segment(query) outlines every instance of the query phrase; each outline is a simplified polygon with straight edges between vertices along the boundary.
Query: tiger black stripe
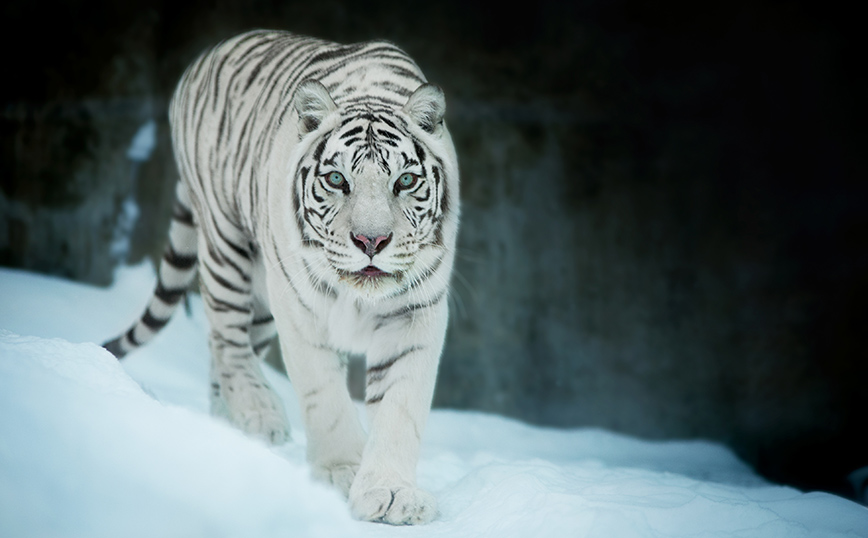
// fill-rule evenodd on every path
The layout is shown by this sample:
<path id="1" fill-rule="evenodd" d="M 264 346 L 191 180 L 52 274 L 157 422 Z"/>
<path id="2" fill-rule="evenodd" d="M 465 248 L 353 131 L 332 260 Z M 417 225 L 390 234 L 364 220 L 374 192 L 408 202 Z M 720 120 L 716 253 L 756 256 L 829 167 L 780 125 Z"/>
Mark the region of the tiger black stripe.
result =
<path id="1" fill-rule="evenodd" d="M 357 126 L 353 128 L 340 135 L 339 139 L 345 139 L 349 137 L 353 136 L 362 132 L 363 128 L 361 126 Z"/>
<path id="2" fill-rule="evenodd" d="M 212 309 L 219 312 L 237 312 L 247 314 L 251 310 L 243 305 L 238 305 L 226 300 L 219 299 L 210 294 L 207 293 L 202 296 Z"/>
<path id="3" fill-rule="evenodd" d="M 153 296 L 158 298 L 163 302 L 169 305 L 176 305 L 186 293 L 187 289 L 173 289 L 165 288 L 163 282 L 159 282 Z"/>
<path id="4" fill-rule="evenodd" d="M 418 346 L 412 346 L 378 364 L 367 368 L 367 385 L 369 386 L 383 379 L 388 369 L 392 367 L 397 362 L 413 352 L 422 348 Z"/>
<path id="5" fill-rule="evenodd" d="M 414 303 L 388 313 L 376 316 L 378 322 L 375 327 L 377 330 L 381 328 L 391 321 L 405 317 L 418 311 L 428 308 L 437 304 L 442 300 L 446 293 L 446 290 L 442 290 L 433 300 L 422 303 Z"/>
<path id="6" fill-rule="evenodd" d="M 137 327 L 136 325 L 128 330 L 125 336 L 126 338 L 132 346 L 137 347 L 142 344 L 136 339 L 135 335 L 135 331 Z"/>
<path id="7" fill-rule="evenodd" d="M 225 335 L 218 333 L 211 332 L 210 337 L 214 343 L 225 347 L 240 348 L 246 348 L 250 346 L 249 342 L 245 341 L 238 341 L 227 338 Z"/>
<path id="8" fill-rule="evenodd" d="M 374 396 L 366 399 L 366 404 L 369 405 L 373 405 L 379 403 L 384 398 L 386 391 L 384 391 Z"/>
<path id="9" fill-rule="evenodd" d="M 331 75 L 349 65 L 355 60 L 363 58 L 370 58 L 377 52 L 381 50 L 389 50 L 391 47 L 382 47 L 365 50 L 367 44 L 363 43 L 358 45 L 339 47 L 333 50 L 323 52 L 311 59 L 310 64 L 312 67 L 318 64 L 327 64 L 329 67 L 314 67 L 310 73 L 310 78 L 321 79 L 326 79 Z M 327 60 L 332 60 L 340 58 L 338 62 L 330 62 Z"/>
<path id="10" fill-rule="evenodd" d="M 220 275 L 212 268 L 207 264 L 207 263 L 203 263 L 203 266 L 211 277 L 223 288 L 230 291 L 237 293 L 246 293 L 247 290 L 242 288 L 226 279 Z"/>
<path id="11" fill-rule="evenodd" d="M 324 248 L 324 244 L 322 242 L 312 239 L 304 239 L 302 242 L 303 246 L 309 247 L 320 248 L 320 249 Z"/>
<path id="12" fill-rule="evenodd" d="M 194 226 L 193 215 L 189 209 L 178 202 L 176 202 L 173 207 L 173 220 L 182 224 L 192 227 Z"/>
<path id="13" fill-rule="evenodd" d="M 163 260 L 178 269 L 186 270 L 191 269 L 196 265 L 198 259 L 196 255 L 184 255 L 180 254 L 169 244 L 164 252 Z"/>
<path id="14" fill-rule="evenodd" d="M 247 61 L 251 61 L 260 60 L 250 72 L 242 92 L 247 92 L 256 80 L 258 75 L 265 65 L 269 63 L 279 56 L 286 49 L 290 47 L 290 43 L 281 44 L 275 47 L 268 47 L 266 42 L 261 44 L 267 49 L 262 55 L 256 56 L 252 54 L 253 49 L 249 50 L 246 58 L 242 58 L 238 63 L 238 69 L 235 74 L 240 74 L 244 68 Z"/>
<path id="15" fill-rule="evenodd" d="M 251 278 L 244 269 L 228 255 L 228 251 L 219 251 L 215 249 L 209 243 L 209 254 L 214 262 L 220 266 L 230 266 L 244 282 L 249 283 Z M 229 247 L 231 251 L 246 261 L 250 261 L 250 255 L 246 250 L 230 241 L 224 234 L 219 226 L 214 225 L 214 229 L 223 244 Z"/>
<path id="16" fill-rule="evenodd" d="M 258 343 L 253 346 L 253 352 L 257 355 L 261 355 L 269 347 L 272 342 L 272 337 L 269 338 Z"/>
<path id="17" fill-rule="evenodd" d="M 146 326 L 153 332 L 157 332 L 163 328 L 168 322 L 170 318 L 158 318 L 153 315 L 150 309 L 147 309 L 141 319 L 141 322 Z"/>

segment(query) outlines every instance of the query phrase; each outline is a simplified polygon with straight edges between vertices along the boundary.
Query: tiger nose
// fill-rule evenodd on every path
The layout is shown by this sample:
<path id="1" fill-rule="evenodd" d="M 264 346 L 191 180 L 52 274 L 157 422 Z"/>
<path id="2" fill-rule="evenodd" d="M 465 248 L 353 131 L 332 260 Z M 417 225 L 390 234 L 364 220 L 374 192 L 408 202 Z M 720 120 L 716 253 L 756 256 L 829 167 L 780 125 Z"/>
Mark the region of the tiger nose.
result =
<path id="1" fill-rule="evenodd" d="M 378 236 L 374 238 L 361 234 L 351 234 L 351 238 L 354 245 L 371 258 L 383 250 L 391 241 L 393 234 L 391 233 L 387 236 Z"/>

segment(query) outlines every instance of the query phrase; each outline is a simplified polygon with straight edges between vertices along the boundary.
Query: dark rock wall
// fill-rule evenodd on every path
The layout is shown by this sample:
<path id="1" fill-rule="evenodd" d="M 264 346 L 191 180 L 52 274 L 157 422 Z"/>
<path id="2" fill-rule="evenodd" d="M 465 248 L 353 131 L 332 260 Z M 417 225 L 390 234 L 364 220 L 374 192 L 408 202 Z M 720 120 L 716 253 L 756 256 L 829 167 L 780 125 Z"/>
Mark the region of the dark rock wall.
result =
<path id="1" fill-rule="evenodd" d="M 1 89 L 0 263 L 106 284 L 118 259 L 109 249 L 122 203 L 131 192 L 140 209 L 128 261 L 160 254 L 175 178 L 165 114 L 166 102 L 181 71 L 205 46 L 250 27 L 284 28 L 345 42 L 385 37 L 401 45 L 447 93 L 448 120 L 461 159 L 463 214 L 449 334 L 434 403 L 440 406 L 482 409 L 555 426 L 598 426 L 652 438 L 702 437 L 726 441 L 768 477 L 802 486 L 845 492 L 845 473 L 868 463 L 861 444 L 868 369 L 861 333 L 867 319 L 868 279 L 865 144 L 865 76 L 859 62 L 854 18 L 831 6 L 759 3 L 739 5 L 538 2 L 512 12 L 495 3 L 447 2 L 408 7 L 402 2 L 341 3 L 329 0 L 312 3 L 243 2 L 10 4 L 2 7 L 8 81 Z M 125 152 L 138 127 L 151 118 L 158 122 L 157 146 L 151 159 L 134 170 Z"/>

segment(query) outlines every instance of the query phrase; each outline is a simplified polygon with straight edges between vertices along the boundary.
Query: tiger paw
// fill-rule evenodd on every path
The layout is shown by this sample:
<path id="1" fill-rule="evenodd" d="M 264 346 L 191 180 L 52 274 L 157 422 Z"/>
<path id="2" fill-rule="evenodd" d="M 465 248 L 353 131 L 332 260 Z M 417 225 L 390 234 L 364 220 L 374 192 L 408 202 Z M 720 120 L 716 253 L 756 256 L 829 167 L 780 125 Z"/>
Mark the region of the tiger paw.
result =
<path id="1" fill-rule="evenodd" d="M 290 430 L 286 418 L 277 409 L 263 408 L 246 410 L 233 418 L 233 422 L 237 425 L 247 434 L 264 440 L 270 444 L 275 445 L 284 444 L 290 440 Z"/>
<path id="2" fill-rule="evenodd" d="M 314 479 L 333 485 L 343 494 L 345 498 L 348 497 L 350 489 L 359 467 L 359 465 L 341 464 L 330 466 L 319 466 L 315 465 L 312 470 L 312 474 Z"/>
<path id="3" fill-rule="evenodd" d="M 250 385 L 238 382 L 231 384 L 225 383 L 221 386 L 215 384 L 211 397 L 211 409 L 212 415 L 225 417 L 233 424 L 247 434 L 264 440 L 273 445 L 282 444 L 290 440 L 290 429 L 281 402 L 271 389 L 264 385 Z"/>
<path id="4" fill-rule="evenodd" d="M 436 500 L 432 495 L 420 489 L 413 487 L 375 487 L 361 492 L 355 491 L 350 491 L 350 505 L 353 516 L 358 519 L 386 523 L 394 525 L 415 525 L 427 523 L 433 520 L 437 514 Z"/>

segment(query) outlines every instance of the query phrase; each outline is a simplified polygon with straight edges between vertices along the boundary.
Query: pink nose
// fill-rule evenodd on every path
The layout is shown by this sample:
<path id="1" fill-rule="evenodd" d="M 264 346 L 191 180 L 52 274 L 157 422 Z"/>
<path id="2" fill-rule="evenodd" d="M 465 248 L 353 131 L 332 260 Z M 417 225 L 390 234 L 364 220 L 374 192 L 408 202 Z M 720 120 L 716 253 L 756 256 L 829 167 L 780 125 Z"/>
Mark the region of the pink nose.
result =
<path id="1" fill-rule="evenodd" d="M 378 236 L 374 238 L 369 237 L 362 234 L 351 234 L 351 238 L 354 244 L 368 256 L 372 258 L 375 255 L 382 251 L 390 242 L 393 234 L 391 233 L 387 236 Z"/>

